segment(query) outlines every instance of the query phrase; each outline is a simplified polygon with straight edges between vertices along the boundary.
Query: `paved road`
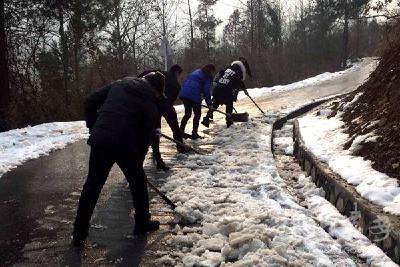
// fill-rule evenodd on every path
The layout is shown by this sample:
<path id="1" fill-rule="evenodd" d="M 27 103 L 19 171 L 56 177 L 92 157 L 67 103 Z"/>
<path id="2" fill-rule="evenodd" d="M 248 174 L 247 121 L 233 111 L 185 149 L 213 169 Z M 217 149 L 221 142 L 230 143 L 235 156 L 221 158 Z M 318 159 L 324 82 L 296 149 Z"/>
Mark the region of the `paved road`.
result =
<path id="1" fill-rule="evenodd" d="M 113 169 L 103 190 L 94 217 L 87 247 L 82 250 L 72 249 L 69 244 L 73 218 L 80 191 L 87 173 L 88 147 L 84 141 L 80 141 L 62 150 L 51 153 L 51 155 L 30 161 L 6 174 L 0 180 L 0 266 L 103 266 L 119 265 L 124 266 L 151 266 L 152 254 L 162 243 L 163 237 L 169 233 L 173 217 L 167 206 L 159 198 L 152 194 L 151 208 L 153 215 L 162 221 L 162 230 L 143 238 L 133 238 L 129 236 L 135 223 L 130 215 L 132 205 L 129 191 L 123 176 L 117 167 Z M 282 106 L 298 106 L 313 99 L 351 91 L 364 81 L 374 65 L 371 61 L 367 61 L 358 71 L 345 75 L 338 80 L 327 82 L 320 85 L 263 97 L 257 100 L 266 112 L 281 109 Z M 146 169 L 150 179 L 161 185 L 163 180 L 168 178 L 169 173 L 157 172 L 149 158 L 146 163 Z M 172 144 L 162 141 L 162 150 L 167 162 L 174 162 L 184 160 L 184 156 L 177 156 Z M 238 111 L 247 111 L 252 115 L 259 114 L 250 101 L 244 100 L 236 105 Z M 200 148 L 211 150 L 213 148 L 199 142 Z M 216 134 L 209 130 L 208 134 Z M 216 118 L 222 119 L 221 115 Z"/>

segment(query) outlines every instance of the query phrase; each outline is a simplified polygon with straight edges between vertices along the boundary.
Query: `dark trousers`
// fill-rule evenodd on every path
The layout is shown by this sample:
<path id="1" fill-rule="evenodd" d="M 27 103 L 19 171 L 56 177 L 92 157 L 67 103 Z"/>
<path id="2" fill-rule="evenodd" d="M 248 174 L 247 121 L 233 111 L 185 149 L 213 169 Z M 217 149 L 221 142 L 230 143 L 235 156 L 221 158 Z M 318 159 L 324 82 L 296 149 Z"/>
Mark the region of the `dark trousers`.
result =
<path id="1" fill-rule="evenodd" d="M 226 107 L 226 113 L 228 114 L 232 114 L 233 110 L 233 101 L 227 101 L 227 103 L 225 103 Z M 206 118 L 209 119 L 213 119 L 213 110 L 210 109 L 207 113 Z M 216 109 L 221 105 L 225 105 L 222 103 L 220 103 L 216 101 L 214 101 L 213 104 L 213 108 Z M 231 124 L 232 122 L 232 120 L 230 116 L 226 116 L 226 120 L 227 124 Z"/>
<path id="2" fill-rule="evenodd" d="M 173 105 L 171 104 L 165 104 L 162 117 L 163 116 L 167 122 L 173 134 L 173 138 L 178 141 L 183 142 L 183 139 L 182 134 L 180 130 L 176 111 Z M 156 162 L 158 163 L 162 161 L 162 159 L 159 147 L 160 142 L 160 138 L 155 131 L 152 138 L 152 145 L 151 143 L 153 154 L 153 156 Z M 161 128 L 161 117 L 160 120 L 157 128 Z"/>
<path id="3" fill-rule="evenodd" d="M 106 181 L 112 167 L 116 162 L 124 174 L 128 182 L 133 200 L 133 205 L 135 209 L 135 215 L 136 223 L 144 223 L 150 219 L 147 180 L 143 167 L 144 157 L 135 155 L 129 152 L 92 146 L 90 154 L 89 167 L 89 172 L 80 197 L 74 227 L 74 234 L 81 234 L 86 235 L 89 228 L 92 214 L 99 197 L 101 191 Z"/>
<path id="4" fill-rule="evenodd" d="M 194 115 L 193 122 L 193 127 L 192 132 L 193 134 L 198 132 L 199 123 L 201 115 L 201 105 L 200 103 L 196 103 L 188 99 L 182 98 L 182 101 L 184 105 L 185 111 L 185 113 L 181 121 L 180 129 L 183 134 L 184 134 L 186 125 L 191 116 L 193 110 Z"/>

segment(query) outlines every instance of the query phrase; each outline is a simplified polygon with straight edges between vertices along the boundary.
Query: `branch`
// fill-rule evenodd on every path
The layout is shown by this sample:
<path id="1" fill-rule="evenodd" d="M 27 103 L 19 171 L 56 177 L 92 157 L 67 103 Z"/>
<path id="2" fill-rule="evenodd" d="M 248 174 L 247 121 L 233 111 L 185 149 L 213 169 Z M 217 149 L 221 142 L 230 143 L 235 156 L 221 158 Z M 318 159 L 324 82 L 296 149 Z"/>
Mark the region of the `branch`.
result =
<path id="1" fill-rule="evenodd" d="M 395 15 L 391 16 L 382 14 L 378 15 L 367 16 L 357 17 L 351 17 L 348 19 L 354 20 L 367 19 L 374 18 L 383 17 L 389 20 L 391 19 L 395 19 L 400 17 L 400 14 Z"/>

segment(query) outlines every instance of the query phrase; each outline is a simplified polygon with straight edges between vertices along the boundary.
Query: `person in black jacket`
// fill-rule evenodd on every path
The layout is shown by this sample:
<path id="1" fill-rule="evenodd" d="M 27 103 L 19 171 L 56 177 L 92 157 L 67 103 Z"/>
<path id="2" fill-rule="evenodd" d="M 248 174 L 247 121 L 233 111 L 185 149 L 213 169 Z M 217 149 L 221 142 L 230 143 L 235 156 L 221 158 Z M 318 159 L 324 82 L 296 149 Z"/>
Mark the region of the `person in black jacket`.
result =
<path id="1" fill-rule="evenodd" d="M 157 168 L 166 171 L 170 169 L 164 162 L 161 155 L 159 148 L 160 141 L 161 123 L 161 116 L 163 116 L 167 122 L 173 134 L 173 138 L 179 142 L 184 143 L 177 118 L 177 114 L 173 104 L 176 100 L 179 94 L 180 90 L 180 85 L 178 79 L 183 70 L 178 64 L 174 64 L 167 72 L 165 72 L 158 70 L 146 70 L 137 77 L 142 77 L 148 73 L 156 71 L 162 72 L 166 76 L 165 83 L 165 93 L 166 99 L 163 101 L 161 115 L 158 122 L 157 129 L 154 133 L 151 145 L 152 146 L 153 158 L 156 162 Z M 177 151 L 180 153 L 184 153 L 188 152 L 188 148 L 181 145 L 177 145 Z"/>
<path id="2" fill-rule="evenodd" d="M 150 221 L 149 203 L 146 176 L 142 166 L 149 146 L 152 133 L 156 127 L 159 116 L 159 108 L 158 104 L 163 95 L 165 79 L 161 73 L 150 73 L 142 78 L 126 78 L 115 82 L 91 94 L 86 100 L 85 105 L 86 121 L 90 134 L 87 144 L 91 146 L 88 175 L 81 194 L 74 224 L 73 237 L 73 246 L 82 246 L 88 234 L 92 214 L 103 186 L 113 165 L 117 163 L 128 181 L 132 196 L 135 210 L 135 221 L 134 234 L 136 235 L 159 229 L 159 221 Z"/>
<path id="3" fill-rule="evenodd" d="M 244 84 L 244 79 L 245 81 L 247 75 L 251 77 L 251 73 L 249 65 L 247 61 L 244 57 L 240 57 L 239 60 L 232 62 L 230 66 L 224 70 L 220 72 L 219 78 L 216 82 L 213 93 L 213 107 L 208 111 L 206 116 L 203 119 L 202 124 L 208 128 L 210 121 L 213 117 L 213 109 L 217 109 L 221 105 L 226 105 L 226 114 L 232 114 L 233 110 L 233 102 L 237 100 L 239 90 L 243 90 L 247 95 L 248 93 Z M 226 118 L 226 122 L 228 128 L 234 123 L 229 115 Z"/>

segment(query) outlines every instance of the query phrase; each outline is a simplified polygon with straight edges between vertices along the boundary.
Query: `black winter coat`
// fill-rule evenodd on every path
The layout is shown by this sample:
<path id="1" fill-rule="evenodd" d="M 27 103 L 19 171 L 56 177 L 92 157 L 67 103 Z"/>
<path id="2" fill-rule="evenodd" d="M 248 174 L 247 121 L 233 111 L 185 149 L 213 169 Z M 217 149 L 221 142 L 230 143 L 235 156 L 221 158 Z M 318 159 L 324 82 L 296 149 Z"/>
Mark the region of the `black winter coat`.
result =
<path id="1" fill-rule="evenodd" d="M 168 102 L 172 105 L 176 100 L 178 98 L 181 87 L 175 75 L 175 74 L 170 71 L 166 72 L 164 72 L 165 78 L 165 95 L 166 97 Z"/>
<path id="2" fill-rule="evenodd" d="M 170 104 L 173 105 L 173 104 L 176 100 L 178 98 L 181 87 L 174 73 L 170 71 L 166 72 L 167 71 L 162 71 L 159 69 L 151 69 L 145 71 L 138 75 L 138 77 L 142 77 L 149 73 L 154 72 L 161 72 L 165 77 L 165 88 L 164 93 L 167 99 L 166 104 Z"/>
<path id="3" fill-rule="evenodd" d="M 86 122 L 91 134 L 88 141 L 89 145 L 99 146 L 116 149 L 120 149 L 132 153 L 137 153 L 138 156 L 144 158 L 151 140 L 151 135 L 157 124 L 159 118 L 158 103 L 154 90 L 145 80 L 136 78 L 126 78 L 104 87 L 90 95 L 86 100 L 85 104 Z"/>
<path id="4" fill-rule="evenodd" d="M 242 71 L 239 65 L 235 64 L 226 69 L 223 73 L 221 71 L 221 76 L 217 82 L 213 94 L 213 101 L 222 104 L 226 104 L 231 102 L 236 101 L 238 93 L 240 89 L 245 89 L 245 86 L 243 82 L 243 76 Z"/>

